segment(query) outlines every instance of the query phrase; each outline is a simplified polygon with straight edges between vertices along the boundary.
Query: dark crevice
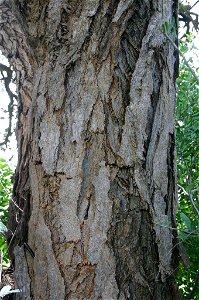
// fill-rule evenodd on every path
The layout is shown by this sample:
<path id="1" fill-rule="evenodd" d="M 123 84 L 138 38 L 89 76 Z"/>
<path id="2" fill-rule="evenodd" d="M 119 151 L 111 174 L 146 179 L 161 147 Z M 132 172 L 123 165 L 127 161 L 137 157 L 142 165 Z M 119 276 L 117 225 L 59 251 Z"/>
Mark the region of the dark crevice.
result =
<path id="1" fill-rule="evenodd" d="M 149 224 L 151 224 L 150 220 L 149 212 L 143 208 L 138 188 L 134 180 L 134 172 L 133 168 L 123 167 L 118 172 L 113 182 L 111 182 L 111 186 L 109 196 L 113 203 L 112 216 L 112 225 L 108 233 L 108 240 L 112 249 L 113 249 L 116 261 L 116 278 L 119 290 L 124 293 L 125 299 L 144 299 L 149 293 L 148 285 L 153 286 L 154 279 L 158 271 L 157 265 L 154 265 L 154 261 L 157 261 L 154 243 L 155 245 L 153 231 Z M 137 278 L 132 277 L 132 274 L 140 274 L 144 281 L 149 284 L 145 286 L 140 285 Z M 152 295 L 146 299 L 153 299 Z M 155 271 L 151 275 L 151 270 Z"/>
<path id="2" fill-rule="evenodd" d="M 83 201 L 90 186 L 91 180 L 92 169 L 93 165 L 92 166 L 93 156 L 93 150 L 92 152 L 89 148 L 85 150 L 85 154 L 82 165 L 82 169 L 83 175 L 82 174 L 83 181 L 82 179 L 81 187 L 78 200 L 77 203 L 77 213 L 78 217 L 80 215 L 81 205 Z"/>
<path id="3" fill-rule="evenodd" d="M 101 1 L 94 16 L 90 17 L 91 21 L 87 35 L 82 46 L 82 49 L 83 51 L 87 51 L 91 41 L 91 39 L 94 33 L 95 33 L 101 40 L 104 35 L 105 34 L 110 23 L 110 20 L 108 21 L 105 15 L 103 19 L 101 15 L 102 13 L 102 11 L 103 5 Z M 97 39 L 98 43 L 101 44 L 100 40 Z M 98 55 L 97 52 L 96 55 Z M 99 53 L 99 48 L 98 51 Z"/>
<path id="4" fill-rule="evenodd" d="M 168 197 L 166 194 L 164 197 L 165 206 L 166 204 L 165 211 L 165 215 L 167 215 L 169 207 L 168 202 Z"/>
<path id="5" fill-rule="evenodd" d="M 88 218 L 89 211 L 90 207 L 90 203 L 91 195 L 88 200 L 88 204 L 85 212 L 84 220 L 87 220 Z"/>
<path id="6" fill-rule="evenodd" d="M 168 199 L 167 200 L 168 206 L 168 210 L 167 214 L 170 211 L 175 213 L 176 207 L 175 209 L 176 198 L 175 200 L 176 192 L 176 176 L 174 172 L 175 172 L 175 134 L 170 133 L 169 136 L 169 142 L 167 156 L 167 166 L 168 182 L 167 195 Z M 173 246 L 172 259 L 172 263 L 174 270 L 176 270 L 175 274 L 176 273 L 178 269 L 179 257 L 179 245 L 178 247 L 179 242 L 177 238 L 177 234 L 176 225 L 177 227 L 176 220 L 175 216 L 172 212 L 171 216 L 171 224 L 172 228 L 174 228 L 172 232 L 173 236 Z"/>
<path id="7" fill-rule="evenodd" d="M 151 140 L 152 130 L 153 132 L 154 118 L 156 113 L 157 105 L 160 99 L 160 90 L 163 78 L 162 77 L 162 70 L 164 62 L 162 61 L 160 53 L 159 54 L 156 50 L 154 53 L 154 61 L 152 77 L 153 77 L 153 92 L 151 96 L 151 106 L 149 111 L 148 112 L 148 119 L 147 126 L 146 130 L 147 138 L 144 142 L 144 155 L 145 159 L 147 157 L 148 149 Z"/>
<path id="8" fill-rule="evenodd" d="M 125 122 L 126 109 L 130 103 L 130 92 L 132 75 L 135 69 L 137 61 L 138 60 L 143 38 L 146 33 L 150 19 L 152 13 L 147 6 L 144 5 L 140 6 L 140 2 L 138 0 L 135 4 L 134 12 L 131 18 L 127 21 L 126 28 L 122 35 L 120 45 L 117 51 L 115 61 L 116 59 L 115 76 L 119 83 L 119 88 L 122 94 L 123 104 L 124 110 L 121 112 L 119 122 L 120 126 L 119 127 L 120 130 L 119 135 L 119 142 L 121 143 L 124 122 Z M 148 16 L 146 19 L 146 15 Z"/>
<path id="9" fill-rule="evenodd" d="M 59 271 L 64 282 L 64 286 L 67 287 L 67 283 L 65 279 L 65 273 L 62 264 L 60 264 L 57 258 L 58 256 L 56 247 L 58 244 L 60 248 L 61 246 L 60 241 L 56 238 L 54 232 L 50 216 L 46 214 L 46 216 L 44 213 L 44 222 L 49 231 L 50 231 L 51 235 L 52 245 L 52 251 L 56 260 Z M 66 287 L 65 289 L 65 296 L 66 294 Z M 48 279 L 48 274 L 47 277 Z"/>

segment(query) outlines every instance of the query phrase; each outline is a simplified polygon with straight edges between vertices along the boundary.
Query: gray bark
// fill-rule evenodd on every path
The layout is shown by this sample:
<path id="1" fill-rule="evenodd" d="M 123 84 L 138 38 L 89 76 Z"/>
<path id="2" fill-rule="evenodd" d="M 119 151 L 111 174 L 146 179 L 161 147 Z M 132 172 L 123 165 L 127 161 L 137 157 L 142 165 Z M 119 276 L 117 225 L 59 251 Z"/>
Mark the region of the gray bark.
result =
<path id="1" fill-rule="evenodd" d="M 176 208 L 175 135 L 174 130 L 176 59 L 175 50 L 161 32 L 161 25 L 176 18 L 176 1 L 103 0 L 63 1 L 50 0 L 36 1 L 20 0 L 16 1 L 0 0 L 0 43 L 2 51 L 9 59 L 17 74 L 19 112 L 17 133 L 19 157 L 14 190 L 16 202 L 24 210 L 16 224 L 17 208 L 10 204 L 10 229 L 16 232 L 10 250 L 15 266 L 16 281 L 23 292 L 17 299 L 106 299 L 179 299 L 174 280 L 177 263 L 176 230 L 175 218 Z M 34 254 L 27 250 L 26 243 L 30 246 Z"/>

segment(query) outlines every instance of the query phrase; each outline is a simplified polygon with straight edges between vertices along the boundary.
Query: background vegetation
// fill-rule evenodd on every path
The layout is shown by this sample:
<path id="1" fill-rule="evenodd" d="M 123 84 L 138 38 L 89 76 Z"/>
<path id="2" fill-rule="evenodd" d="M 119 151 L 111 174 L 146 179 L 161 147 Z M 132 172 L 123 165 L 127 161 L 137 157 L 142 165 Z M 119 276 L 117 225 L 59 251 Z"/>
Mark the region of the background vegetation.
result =
<path id="1" fill-rule="evenodd" d="M 179 208 L 177 217 L 179 233 L 180 253 L 182 259 L 177 280 L 184 299 L 199 299 L 199 142 L 198 144 L 199 138 L 199 85 L 196 78 L 192 74 L 190 70 L 186 66 L 182 60 L 180 64 L 179 76 L 177 83 L 177 100 L 176 123 L 177 149 L 177 162 L 178 184 L 178 188 Z M 188 53 L 195 48 L 194 47 L 190 37 L 188 37 L 185 42 L 181 42 L 180 48 L 183 53 Z M 198 71 L 195 67 L 191 57 L 189 59 L 189 65 L 197 72 Z"/>
<path id="2" fill-rule="evenodd" d="M 6 226 L 8 215 L 8 208 L 9 202 L 11 198 L 12 192 L 12 186 L 11 177 L 13 174 L 13 172 L 6 161 L 2 158 L 0 158 L 0 247 L 2 264 L 5 265 L 8 263 L 7 248 L 7 246 L 5 240 L 5 234 L 7 230 Z"/>

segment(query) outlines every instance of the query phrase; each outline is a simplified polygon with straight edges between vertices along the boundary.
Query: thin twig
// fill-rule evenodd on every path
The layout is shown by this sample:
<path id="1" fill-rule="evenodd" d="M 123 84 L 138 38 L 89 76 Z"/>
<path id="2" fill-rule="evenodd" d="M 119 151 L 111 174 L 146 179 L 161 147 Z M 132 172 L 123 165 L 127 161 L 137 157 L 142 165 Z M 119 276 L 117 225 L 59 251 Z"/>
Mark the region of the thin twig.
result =
<path id="1" fill-rule="evenodd" d="M 13 199 L 11 198 L 12 203 L 22 212 L 23 212 L 23 211 Z"/>
<path id="2" fill-rule="evenodd" d="M 189 9 L 191 10 L 198 2 L 199 4 L 199 0 L 197 1 L 196 2 L 196 3 L 192 5 L 193 6 Z"/>
<path id="3" fill-rule="evenodd" d="M 183 229 L 177 230 L 179 229 L 168 226 L 158 223 L 155 222 L 153 223 L 161 227 L 176 231 L 180 231 L 187 234 L 187 235 L 191 235 L 198 236 L 199 234 L 199 233 L 198 229 L 190 231 L 188 231 Z"/>

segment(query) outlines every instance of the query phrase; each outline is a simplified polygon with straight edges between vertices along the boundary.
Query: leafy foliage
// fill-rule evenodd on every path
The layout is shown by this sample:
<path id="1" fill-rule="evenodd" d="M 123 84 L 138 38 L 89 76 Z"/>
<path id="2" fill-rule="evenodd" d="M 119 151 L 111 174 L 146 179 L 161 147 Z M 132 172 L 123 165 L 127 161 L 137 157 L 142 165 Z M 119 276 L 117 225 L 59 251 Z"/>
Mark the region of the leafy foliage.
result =
<path id="1" fill-rule="evenodd" d="M 11 197 L 12 191 L 12 186 L 11 177 L 13 173 L 9 166 L 4 159 L 0 158 L 0 250 L 2 251 L 4 258 L 4 263 L 8 262 L 8 258 L 6 254 L 7 247 L 5 239 L 5 233 L 7 229 L 6 225 L 8 216 L 8 207 L 9 201 Z"/>
<path id="2" fill-rule="evenodd" d="M 198 164 L 199 158 L 199 146 L 198 142 L 199 138 L 199 107 L 198 103 L 199 95 L 199 87 L 196 79 L 182 61 L 180 65 L 180 74 L 177 83 L 178 88 L 177 103 L 177 120 L 176 124 L 177 136 L 177 160 L 178 182 L 179 210 L 177 217 L 178 221 L 179 236 L 180 242 L 184 248 L 186 254 L 185 255 L 184 264 L 181 263 L 177 281 L 184 298 L 183 299 L 197 299 L 197 292 L 199 295 L 199 287 L 196 286 L 196 280 L 199 269 L 199 198 L 198 194 L 199 190 L 199 168 Z M 190 48 L 191 42 L 187 38 L 187 41 L 180 44 L 180 50 L 185 54 Z M 194 295 L 190 298 L 192 289 L 194 291 Z M 190 58 L 189 62 L 192 66 L 193 64 Z"/>

